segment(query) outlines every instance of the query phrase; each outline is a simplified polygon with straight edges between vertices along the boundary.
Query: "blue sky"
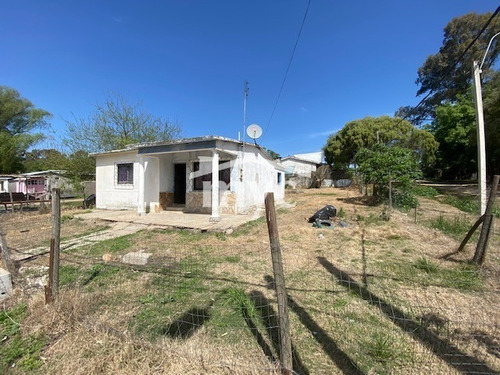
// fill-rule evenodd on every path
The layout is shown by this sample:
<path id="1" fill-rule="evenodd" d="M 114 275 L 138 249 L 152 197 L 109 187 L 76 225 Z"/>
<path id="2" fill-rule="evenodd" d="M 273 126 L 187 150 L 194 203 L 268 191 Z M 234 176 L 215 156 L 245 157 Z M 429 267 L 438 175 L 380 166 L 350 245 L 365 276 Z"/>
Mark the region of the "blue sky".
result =
<path id="1" fill-rule="evenodd" d="M 15 0 L 3 2 L 0 41 L 3 56 L 0 60 L 0 85 L 12 86 L 37 106 L 52 112 L 50 138 L 43 146 L 57 146 L 65 131 L 65 119 L 88 117 L 98 102 L 103 103 L 110 95 L 121 94 L 132 103 L 141 101 L 145 109 L 156 115 L 178 121 L 182 127 L 182 136 L 220 135 L 236 139 L 243 128 L 243 90 L 245 81 L 249 82 L 249 95 L 247 103 L 247 124 L 256 123 L 267 129 L 260 143 L 282 155 L 317 151 L 324 145 L 329 134 L 342 128 L 346 122 L 369 116 L 392 115 L 401 105 L 415 105 L 420 99 L 415 97 L 417 70 L 429 55 L 437 52 L 442 43 L 444 26 L 453 18 L 471 12 L 483 13 L 497 9 L 498 1 L 485 0 L 355 1 L 312 0 L 306 22 L 279 102 L 271 122 L 270 118 L 307 5 L 307 0 L 246 1 L 228 0 L 173 0 L 151 1 L 110 0 L 90 1 Z"/>

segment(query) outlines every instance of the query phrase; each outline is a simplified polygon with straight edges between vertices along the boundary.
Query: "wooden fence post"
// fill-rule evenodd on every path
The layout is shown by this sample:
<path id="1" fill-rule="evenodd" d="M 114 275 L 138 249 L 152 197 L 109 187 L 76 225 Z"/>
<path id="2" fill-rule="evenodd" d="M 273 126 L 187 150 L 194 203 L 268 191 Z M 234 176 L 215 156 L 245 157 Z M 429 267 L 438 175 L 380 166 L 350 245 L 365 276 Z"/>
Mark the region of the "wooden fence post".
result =
<path id="1" fill-rule="evenodd" d="M 392 180 L 391 173 L 389 173 L 389 181 L 388 185 L 389 191 L 389 208 L 392 212 L 393 207 L 392 196 Z"/>
<path id="2" fill-rule="evenodd" d="M 10 255 L 8 251 L 7 242 L 2 228 L 0 224 L 0 255 L 8 271 L 11 275 L 11 279 L 13 280 L 14 279 L 15 267 L 10 258 Z"/>
<path id="3" fill-rule="evenodd" d="M 477 264 L 482 265 L 484 261 L 487 249 L 488 243 L 493 221 L 493 216 L 492 212 L 498 188 L 500 176 L 495 174 L 491 188 L 490 193 L 485 213 L 483 216 L 484 218 L 480 235 L 476 249 L 473 259 L 473 262 Z"/>
<path id="4" fill-rule="evenodd" d="M 46 303 L 50 303 L 57 297 L 59 288 L 59 268 L 60 246 L 60 230 L 61 218 L 60 195 L 60 189 L 54 188 L 52 191 L 52 219 L 51 217 L 52 225 L 52 233 L 50 245 L 49 268 L 49 282 L 48 287 L 46 287 L 45 293 Z"/>
<path id="5" fill-rule="evenodd" d="M 278 307 L 278 317 L 280 333 L 280 357 L 283 374 L 290 374 L 293 372 L 292 351 L 288 313 L 287 298 L 281 253 L 274 201 L 274 195 L 272 192 L 266 194 L 265 198 L 266 216 L 270 242 L 275 285 Z"/>

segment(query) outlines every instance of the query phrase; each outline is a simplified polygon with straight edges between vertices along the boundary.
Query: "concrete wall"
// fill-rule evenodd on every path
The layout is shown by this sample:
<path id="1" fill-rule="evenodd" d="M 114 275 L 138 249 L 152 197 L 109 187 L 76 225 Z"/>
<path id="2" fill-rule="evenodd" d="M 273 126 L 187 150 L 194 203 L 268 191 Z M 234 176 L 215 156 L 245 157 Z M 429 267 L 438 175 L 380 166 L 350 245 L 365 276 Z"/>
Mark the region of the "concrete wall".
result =
<path id="1" fill-rule="evenodd" d="M 247 147 L 243 156 L 243 163 L 241 164 L 243 168 L 243 196 L 239 197 L 238 203 L 241 210 L 246 210 L 256 206 L 263 206 L 266 192 L 274 192 L 275 202 L 281 202 L 284 198 L 285 175 L 283 171 L 278 171 L 275 167 L 273 162 L 263 156 L 260 151 L 252 147 Z M 278 184 L 278 173 L 282 173 L 281 182 L 282 183 Z"/>
<path id="2" fill-rule="evenodd" d="M 306 177 L 311 177 L 312 172 L 316 172 L 316 165 L 309 162 L 292 159 L 282 161 L 283 165 L 288 168 L 293 167 L 293 171 L 292 174 L 295 175 Z"/>
<path id="3" fill-rule="evenodd" d="M 103 155 L 96 156 L 96 207 L 100 209 L 130 209 L 137 208 L 138 202 L 139 167 L 137 155 L 137 151 L 117 153 Z M 117 184 L 117 176 L 116 165 L 119 163 L 134 163 L 133 176 L 133 184 Z"/>

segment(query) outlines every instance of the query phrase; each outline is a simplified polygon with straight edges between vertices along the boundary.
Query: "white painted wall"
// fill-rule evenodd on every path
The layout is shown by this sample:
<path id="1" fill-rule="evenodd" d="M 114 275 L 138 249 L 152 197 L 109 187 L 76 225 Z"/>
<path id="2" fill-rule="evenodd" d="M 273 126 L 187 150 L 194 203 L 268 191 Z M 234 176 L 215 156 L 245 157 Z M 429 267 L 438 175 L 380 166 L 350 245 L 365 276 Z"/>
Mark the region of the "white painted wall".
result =
<path id="1" fill-rule="evenodd" d="M 132 152 L 114 153 L 96 156 L 96 207 L 100 209 L 128 209 L 137 208 L 138 198 L 139 168 L 137 155 L 137 151 L 130 151 Z M 117 163 L 134 163 L 134 183 L 131 185 L 117 185 L 115 168 Z"/>
<path id="2" fill-rule="evenodd" d="M 243 185 L 244 193 L 239 202 L 243 210 L 256 206 L 263 206 L 266 192 L 273 192 L 275 200 L 277 203 L 284 201 L 284 172 L 279 172 L 275 167 L 273 162 L 263 156 L 261 152 L 256 147 L 246 146 L 243 158 Z M 278 172 L 282 174 L 281 183 L 278 185 Z"/>
<path id="3" fill-rule="evenodd" d="M 150 156 L 145 158 L 145 197 L 146 211 L 150 210 L 154 212 L 155 206 L 159 206 L 160 181 L 159 168 L 159 158 Z"/>
<path id="4" fill-rule="evenodd" d="M 293 174 L 306 177 L 311 177 L 312 172 L 316 172 L 316 165 L 306 161 L 297 160 L 295 159 L 289 159 L 287 160 L 282 160 L 282 164 L 287 168 L 294 167 L 293 172 Z"/>
<path id="5" fill-rule="evenodd" d="M 230 190 L 236 194 L 237 212 L 241 213 L 250 208 L 264 205 L 265 192 L 274 192 L 276 202 L 281 202 L 284 198 L 285 185 L 284 172 L 276 170 L 274 162 L 264 157 L 258 148 L 247 144 L 243 152 L 239 144 L 235 143 L 218 141 L 217 146 L 220 151 L 220 160 L 235 160 L 231 172 L 231 185 Z M 96 207 L 102 209 L 133 209 L 138 207 L 139 184 L 139 166 L 137 150 L 96 155 Z M 186 163 L 186 180 L 187 192 L 191 192 L 193 188 L 193 181 L 190 177 L 194 161 L 201 156 L 212 156 L 211 150 L 167 154 L 155 156 L 145 156 L 145 206 L 154 212 L 154 205 L 159 205 L 159 198 L 160 192 L 174 192 L 174 163 Z M 120 163 L 134 163 L 134 183 L 130 185 L 117 184 L 116 165 Z M 278 185 L 278 172 L 282 174 L 281 183 Z"/>

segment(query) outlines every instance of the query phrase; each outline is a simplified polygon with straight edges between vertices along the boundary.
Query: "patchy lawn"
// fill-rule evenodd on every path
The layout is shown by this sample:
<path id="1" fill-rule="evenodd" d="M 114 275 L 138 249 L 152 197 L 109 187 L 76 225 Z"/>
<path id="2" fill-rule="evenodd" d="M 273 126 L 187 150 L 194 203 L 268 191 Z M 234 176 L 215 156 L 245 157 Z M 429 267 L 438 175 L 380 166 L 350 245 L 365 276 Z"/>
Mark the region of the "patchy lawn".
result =
<path id="1" fill-rule="evenodd" d="M 468 263 L 474 251 L 472 242 L 462 253 L 443 258 L 458 247 L 464 228 L 457 229 L 457 234 L 446 234 L 432 223 L 438 219 L 453 222 L 457 216 L 473 221 L 475 217 L 447 204 L 423 198 L 415 220 L 415 213 L 388 212 L 382 207 L 369 207 L 356 190 L 327 188 L 287 192 L 287 200 L 297 205 L 293 208 L 278 211 L 278 221 L 288 293 L 295 372 L 303 374 L 407 374 L 500 372 L 499 345 L 499 311 L 500 241 L 497 228 L 492 238 L 485 266 L 479 269 Z M 13 326 L 0 319 L 0 336 L 8 336 L 0 345 L 0 358 L 17 337 L 21 340 L 37 338 L 32 350 L 11 354 L 4 368 L 7 374 L 37 373 L 66 374 L 110 373 L 131 374 L 154 373 L 278 374 L 277 308 L 273 288 L 272 268 L 265 220 L 259 219 L 246 225 L 230 235 L 168 230 L 147 230 L 64 252 L 61 261 L 61 297 L 54 305 L 44 307 L 42 291 L 30 299 L 20 291 L 5 305 L 4 316 L 13 316 L 18 325 L 14 336 L 4 333 Z M 328 203 L 342 210 L 342 218 L 337 218 L 333 229 L 315 229 L 305 219 Z M 120 257 L 131 251 L 144 251 L 152 254 L 148 266 L 124 266 Z M 62 230 L 90 230 L 100 224 L 67 218 Z M 34 267 L 26 277 L 36 277 L 47 270 Z M 340 219 L 348 225 L 342 228 Z"/>

